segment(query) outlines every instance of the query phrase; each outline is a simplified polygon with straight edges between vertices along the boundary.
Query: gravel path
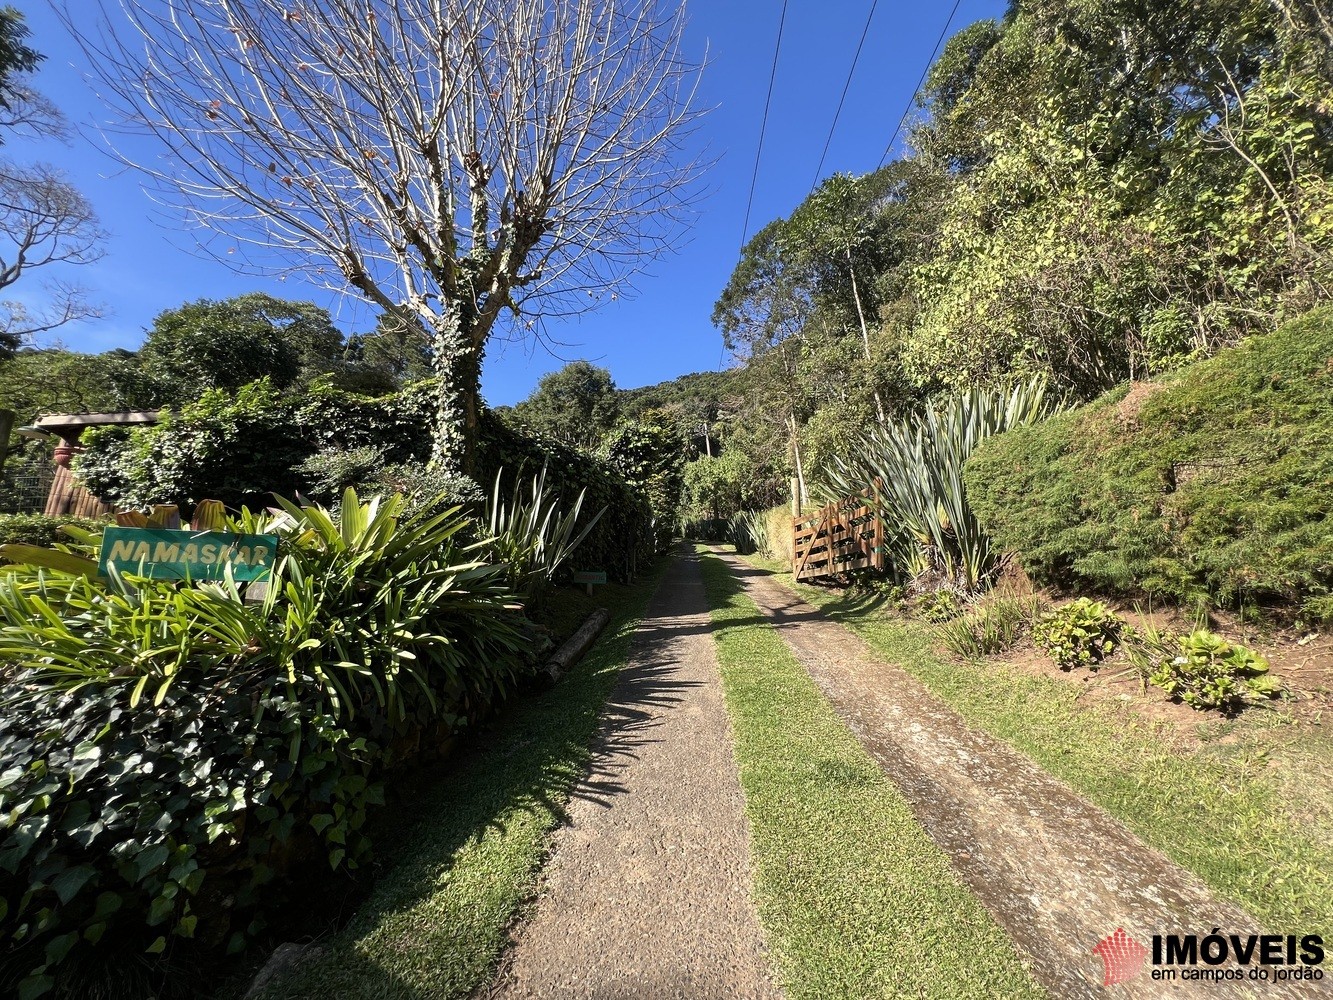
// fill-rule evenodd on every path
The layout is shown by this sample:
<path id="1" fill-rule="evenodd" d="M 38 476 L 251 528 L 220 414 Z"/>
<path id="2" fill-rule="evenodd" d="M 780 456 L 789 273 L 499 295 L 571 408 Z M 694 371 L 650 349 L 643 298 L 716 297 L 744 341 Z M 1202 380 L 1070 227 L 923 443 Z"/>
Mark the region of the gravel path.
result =
<path id="1" fill-rule="evenodd" d="M 1102 961 L 1092 951 L 1119 927 L 1149 949 L 1153 933 L 1208 935 L 1215 926 L 1225 934 L 1265 933 L 1246 912 L 1219 899 L 1194 876 L 1142 842 L 1123 825 L 1006 744 L 973 729 L 908 673 L 877 658 L 858 636 L 819 613 L 765 573 L 736 558 L 719 552 L 840 714 L 907 797 L 921 823 L 1031 963 L 1037 977 L 1057 998 L 1262 998 L 1330 997 L 1330 979 L 1320 983 L 1153 982 L 1146 963 L 1142 974 L 1126 983 L 1104 988 Z"/>
<path id="2" fill-rule="evenodd" d="M 625 667 L 604 711 L 589 774 L 574 791 L 566 825 L 557 832 L 539 898 L 530 917 L 516 928 L 515 940 L 490 996 L 508 998 L 779 998 L 770 980 L 763 936 L 750 894 L 749 834 L 697 557 L 686 550 L 669 570 L 650 605 Z"/>

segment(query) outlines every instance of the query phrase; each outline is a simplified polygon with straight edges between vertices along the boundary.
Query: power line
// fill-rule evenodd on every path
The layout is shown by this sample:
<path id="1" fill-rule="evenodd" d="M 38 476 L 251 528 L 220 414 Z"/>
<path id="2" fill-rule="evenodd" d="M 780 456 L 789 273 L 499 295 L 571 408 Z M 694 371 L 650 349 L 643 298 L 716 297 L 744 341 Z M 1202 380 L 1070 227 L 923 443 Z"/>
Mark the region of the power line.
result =
<path id="1" fill-rule="evenodd" d="M 878 4 L 878 0 L 872 0 L 871 6 L 843 88 L 815 174 L 811 187 L 812 193 L 818 183 L 827 154 L 847 95 Z"/>
<path id="2" fill-rule="evenodd" d="M 748 238 L 748 228 L 767 122 L 778 64 L 787 8 L 787 0 L 783 0 L 774 54 L 761 126 L 761 129 L 747 202 L 741 244 L 742 250 Z"/>
<path id="3" fill-rule="evenodd" d="M 934 61 L 946 36 L 962 0 L 955 0 L 951 11 L 928 59 L 915 89 L 905 108 L 891 137 L 877 168 L 883 166 L 892 151 L 893 146 L 905 123 L 907 117 L 916 101 L 930 68 Z"/>

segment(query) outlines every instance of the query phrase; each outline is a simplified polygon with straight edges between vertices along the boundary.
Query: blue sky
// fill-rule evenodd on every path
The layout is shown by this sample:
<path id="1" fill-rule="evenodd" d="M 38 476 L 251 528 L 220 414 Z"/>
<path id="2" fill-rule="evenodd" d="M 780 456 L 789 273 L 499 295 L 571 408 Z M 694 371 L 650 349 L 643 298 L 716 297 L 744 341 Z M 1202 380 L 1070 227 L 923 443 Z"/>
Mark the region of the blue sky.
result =
<path id="1" fill-rule="evenodd" d="M 700 129 L 700 138 L 719 159 L 706 181 L 709 192 L 674 255 L 661 259 L 635 282 L 637 291 L 574 321 L 548 326 L 548 336 L 563 343 L 558 358 L 536 342 L 493 344 L 488 353 L 482 392 L 494 406 L 525 398 L 543 374 L 579 357 L 607 367 L 620 387 L 644 385 L 725 364 L 719 336 L 709 322 L 712 305 L 737 260 L 781 6 L 778 0 L 693 0 L 686 40 L 695 57 L 708 56 L 699 101 L 711 110 Z M 106 257 L 74 274 L 109 311 L 105 318 L 60 331 L 64 346 L 84 352 L 137 346 L 155 314 L 196 298 L 221 298 L 256 290 L 325 305 L 348 333 L 371 328 L 374 318 L 367 308 L 291 277 L 282 283 L 235 275 L 223 264 L 188 253 L 189 241 L 145 194 L 136 175 L 122 169 L 90 140 L 77 138 L 70 144 L 8 142 L 5 153 L 19 159 L 40 159 L 60 165 L 93 203 L 110 235 Z M 791 210 L 808 194 L 871 0 L 789 0 L 781 54 L 750 221 L 750 233 Z M 877 167 L 952 5 L 938 2 L 879 4 L 822 172 L 866 172 Z M 79 126 L 106 118 L 87 82 L 78 47 L 45 4 L 19 1 L 33 33 L 29 43 L 47 56 L 36 83 Z M 985 17 L 999 17 L 1007 4 L 998 0 L 962 0 L 950 32 Z M 9 290 L 23 295 L 28 279 Z"/>

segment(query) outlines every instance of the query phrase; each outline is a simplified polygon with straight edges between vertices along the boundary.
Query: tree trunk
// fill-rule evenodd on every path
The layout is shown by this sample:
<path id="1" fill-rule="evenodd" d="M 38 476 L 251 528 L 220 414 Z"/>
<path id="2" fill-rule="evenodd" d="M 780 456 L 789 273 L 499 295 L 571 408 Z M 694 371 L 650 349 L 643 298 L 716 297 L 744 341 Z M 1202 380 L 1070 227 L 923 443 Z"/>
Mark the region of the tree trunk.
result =
<path id="1" fill-rule="evenodd" d="M 868 337 L 868 326 L 866 322 L 851 254 L 850 249 L 846 253 L 854 300 L 857 312 L 863 344 L 864 356 L 869 367 L 872 361 L 872 357 Z M 883 424 L 885 420 L 885 412 L 877 385 L 872 390 L 878 421 Z"/>
<path id="2" fill-rule="evenodd" d="M 475 344 L 460 317 L 445 315 L 437 325 L 432 338 L 434 370 L 440 382 L 432 438 L 431 467 L 475 477 L 480 417 L 480 382 L 483 347 Z"/>

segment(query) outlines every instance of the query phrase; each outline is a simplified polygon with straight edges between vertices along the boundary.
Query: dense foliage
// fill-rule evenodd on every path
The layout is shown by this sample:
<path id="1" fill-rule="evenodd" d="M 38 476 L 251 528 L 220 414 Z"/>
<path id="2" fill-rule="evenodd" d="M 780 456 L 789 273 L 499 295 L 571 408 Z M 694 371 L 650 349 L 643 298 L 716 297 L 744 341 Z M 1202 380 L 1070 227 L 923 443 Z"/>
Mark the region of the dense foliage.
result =
<path id="1" fill-rule="evenodd" d="M 1036 379 L 1010 388 L 979 388 L 939 396 L 919 411 L 871 427 L 850 450 L 832 460 L 823 490 L 829 503 L 847 497 L 864 497 L 853 502 L 879 508 L 887 534 L 885 543 L 890 572 L 901 578 L 923 578 L 967 592 L 979 590 L 996 564 L 989 538 L 972 511 L 963 481 L 964 463 L 982 441 L 1009 429 L 1033 424 L 1053 409 L 1044 380 Z"/>
<path id="2" fill-rule="evenodd" d="M 1062 670 L 1069 670 L 1079 667 L 1095 667 L 1118 648 L 1124 621 L 1103 603 L 1083 596 L 1039 617 L 1033 624 L 1032 633 L 1035 644 L 1049 655 Z"/>
<path id="3" fill-rule="evenodd" d="M 1144 637 L 1133 651 L 1131 658 L 1149 682 L 1173 698 L 1199 710 L 1212 709 L 1234 711 L 1249 703 L 1260 702 L 1279 695 L 1281 685 L 1268 674 L 1269 663 L 1244 645 L 1230 642 L 1207 629 L 1198 629 L 1172 641 L 1156 634 Z"/>
<path id="4" fill-rule="evenodd" d="M 583 361 L 574 361 L 555 371 L 542 376 L 532 394 L 513 408 L 513 415 L 524 425 L 569 446 L 593 449 L 615 424 L 619 416 L 619 403 L 615 385 L 608 370 Z"/>
<path id="5" fill-rule="evenodd" d="M 100 527 L 100 521 L 66 516 L 52 517 L 40 514 L 16 514 L 12 515 L 0 515 L 0 544 L 24 544 L 38 546 L 50 546 L 64 540 L 59 530 L 66 525 L 93 531 Z"/>
<path id="6" fill-rule="evenodd" d="M 373 448 L 379 465 L 419 459 L 429 450 L 428 391 L 418 385 L 385 397 L 371 398 L 319 385 L 304 393 L 286 393 L 267 378 L 237 388 L 209 390 L 152 426 L 131 429 L 108 427 L 85 432 L 85 451 L 77 458 L 76 472 L 92 492 L 114 504 L 137 506 L 166 502 L 188 505 L 209 496 L 234 506 L 271 491 L 287 493 L 309 487 L 312 476 L 303 475 L 298 466 L 320 452 Z M 353 481 L 328 483 L 332 497 Z"/>
<path id="7" fill-rule="evenodd" d="M 284 503 L 278 516 L 243 514 L 232 528 L 279 535 L 281 557 L 263 597 L 251 601 L 230 581 L 193 587 L 116 575 L 109 580 L 29 566 L 10 567 L 0 581 L 0 654 L 11 667 L 4 684 L 7 720 L 0 747 L 0 920 L 0 987 L 31 997 L 57 986 L 68 997 L 92 996 L 117 981 L 153 974 L 137 957 L 192 947 L 240 949 L 283 901 L 283 875 L 300 862 L 341 868 L 363 861 L 370 849 L 362 825 L 380 798 L 378 775 L 435 747 L 511 691 L 542 650 L 504 583 L 504 567 L 481 565 L 459 542 L 468 521 L 456 511 L 404 515 L 401 496 L 363 502 L 349 492 L 336 512 Z M 75 532 L 87 554 L 95 554 L 98 536 Z"/>
<path id="8" fill-rule="evenodd" d="M 503 469 L 505 477 L 530 477 L 546 467 L 546 487 L 568 503 L 582 493 L 584 517 L 591 517 L 604 510 L 592 529 L 566 565 L 576 569 L 607 571 L 612 579 L 628 582 L 652 557 L 656 545 L 653 510 L 646 494 L 607 462 L 526 429 L 519 429 L 488 411 L 482 415 L 478 475 L 482 481 L 492 485 Z M 512 489 L 510 479 L 501 491 Z"/>
<path id="9" fill-rule="evenodd" d="M 647 500 L 652 513 L 657 549 L 664 549 L 676 533 L 682 512 L 684 492 L 685 443 L 677 427 L 668 415 L 655 411 L 647 411 L 638 418 L 621 422 L 604 440 L 600 451 L 607 461 L 625 480 L 635 492 Z"/>
<path id="10" fill-rule="evenodd" d="M 740 361 L 756 404 L 727 430 L 732 435 L 762 435 L 802 489 L 823 476 L 832 457 L 854 448 L 867 426 L 891 420 L 939 391 L 1045 376 L 1058 391 L 1086 401 L 1120 382 L 1170 371 L 1327 301 L 1333 291 L 1333 79 L 1329 21 L 1310 4 L 1275 0 L 1214 0 L 1188 5 L 1120 0 L 1021 0 L 998 21 L 982 21 L 955 34 L 931 69 L 921 98 L 925 114 L 909 136 L 910 155 L 862 177 L 829 177 L 787 217 L 775 220 L 752 237 L 717 301 L 712 319 Z"/>
<path id="11" fill-rule="evenodd" d="M 1019 428 L 981 445 L 966 467 L 965 481 L 980 522 L 1003 548 L 1016 551 L 1026 570 L 1041 583 L 1091 587 L 1102 592 L 1160 595 L 1180 601 L 1217 601 L 1232 604 L 1313 602 L 1333 588 L 1333 496 L 1327 486 L 1333 479 L 1333 368 L 1333 308 L 1325 308 L 1158 382 L 1117 389 L 1093 403 L 1031 427 Z"/>

